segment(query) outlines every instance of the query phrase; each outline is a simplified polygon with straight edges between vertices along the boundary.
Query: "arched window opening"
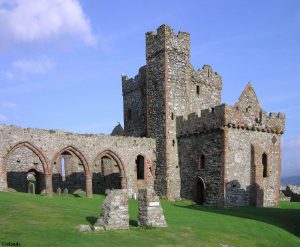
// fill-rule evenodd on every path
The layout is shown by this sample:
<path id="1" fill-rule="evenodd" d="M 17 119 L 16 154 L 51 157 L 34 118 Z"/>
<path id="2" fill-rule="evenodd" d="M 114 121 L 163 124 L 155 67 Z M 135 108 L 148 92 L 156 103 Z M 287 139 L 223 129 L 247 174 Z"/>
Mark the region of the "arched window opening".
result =
<path id="1" fill-rule="evenodd" d="M 198 84 L 196 87 L 196 92 L 198 96 L 200 93 L 200 86 Z"/>
<path id="2" fill-rule="evenodd" d="M 264 177 L 268 177 L 269 173 L 268 175 L 268 158 L 266 154 L 264 153 L 262 156 L 263 173 L 263 177 L 266 178 Z"/>
<path id="3" fill-rule="evenodd" d="M 61 172 L 62 180 L 65 181 L 66 174 L 65 165 L 65 161 L 64 157 L 61 157 Z"/>
<path id="4" fill-rule="evenodd" d="M 200 168 L 203 169 L 205 168 L 205 155 L 203 154 L 201 154 L 200 159 Z"/>
<path id="5" fill-rule="evenodd" d="M 139 180 L 143 180 L 144 178 L 144 157 L 140 155 L 139 155 L 136 160 L 136 167 L 137 179 Z"/>

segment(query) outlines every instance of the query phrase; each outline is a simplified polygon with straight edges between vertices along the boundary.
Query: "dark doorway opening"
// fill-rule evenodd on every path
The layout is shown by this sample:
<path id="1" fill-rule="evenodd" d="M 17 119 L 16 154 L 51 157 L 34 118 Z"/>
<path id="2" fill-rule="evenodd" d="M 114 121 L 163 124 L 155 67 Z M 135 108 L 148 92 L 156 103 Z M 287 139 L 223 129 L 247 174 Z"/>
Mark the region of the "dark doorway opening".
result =
<path id="1" fill-rule="evenodd" d="M 193 187 L 192 194 L 192 198 L 195 203 L 199 205 L 203 205 L 205 201 L 205 185 L 204 180 L 200 177 L 198 177 L 195 182 Z"/>
<path id="2" fill-rule="evenodd" d="M 39 179 L 40 175 L 39 172 L 33 169 L 29 170 L 26 174 L 26 176 L 28 187 L 29 185 L 29 183 L 33 183 L 34 185 L 35 190 L 35 194 L 39 194 L 40 192 L 40 177 Z"/>

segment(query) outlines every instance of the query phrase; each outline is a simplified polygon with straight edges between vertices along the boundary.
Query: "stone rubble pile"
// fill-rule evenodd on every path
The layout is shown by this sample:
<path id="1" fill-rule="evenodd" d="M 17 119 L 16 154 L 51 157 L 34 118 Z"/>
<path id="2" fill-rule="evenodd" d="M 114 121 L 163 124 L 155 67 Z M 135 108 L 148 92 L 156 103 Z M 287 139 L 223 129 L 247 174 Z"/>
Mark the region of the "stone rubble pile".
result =
<path id="1" fill-rule="evenodd" d="M 127 190 L 123 189 L 118 189 L 116 190 L 107 191 L 108 193 L 106 198 L 102 206 L 102 212 L 100 217 L 97 221 L 94 226 L 84 225 L 80 225 L 76 227 L 78 231 L 82 232 L 93 231 L 118 230 L 125 230 L 129 229 L 128 195 Z M 149 188 L 147 189 L 140 189 L 138 196 L 138 226 L 143 227 L 167 227 L 162 208 L 161 208 L 159 199 L 154 190 Z"/>
<path id="2" fill-rule="evenodd" d="M 287 185 L 285 189 L 282 189 L 282 185 L 280 189 L 280 190 L 286 198 L 290 198 L 290 201 L 295 202 L 299 202 L 300 200 L 300 186 L 296 185 Z"/>

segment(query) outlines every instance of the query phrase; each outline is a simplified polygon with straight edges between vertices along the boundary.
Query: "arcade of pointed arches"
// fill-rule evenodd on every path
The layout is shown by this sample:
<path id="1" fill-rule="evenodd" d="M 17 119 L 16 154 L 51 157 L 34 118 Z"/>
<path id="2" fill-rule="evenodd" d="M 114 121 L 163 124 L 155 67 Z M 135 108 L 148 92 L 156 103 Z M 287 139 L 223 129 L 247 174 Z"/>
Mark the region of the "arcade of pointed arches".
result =
<path id="1" fill-rule="evenodd" d="M 53 169 L 57 162 L 61 158 L 63 154 L 69 154 L 75 156 L 79 159 L 84 170 L 85 181 L 85 185 L 86 193 L 87 197 L 92 197 L 93 192 L 92 183 L 93 171 L 93 167 L 89 163 L 82 152 L 77 148 L 73 146 L 68 146 L 55 152 L 53 159 L 48 159 L 42 150 L 32 143 L 27 141 L 23 141 L 16 144 L 11 147 L 4 157 L 3 162 L 4 179 L 6 180 L 6 184 L 8 184 L 7 173 L 8 173 L 7 168 L 8 159 L 12 156 L 15 151 L 22 147 L 25 147 L 31 151 L 37 156 L 40 161 L 42 165 L 43 170 L 41 172 L 37 172 L 34 167 L 32 167 L 23 172 L 27 174 L 31 171 L 36 171 L 34 175 L 40 174 L 44 175 L 39 179 L 43 179 L 44 186 L 45 192 L 48 196 L 52 196 L 53 191 L 52 182 Z M 95 164 L 96 160 L 102 159 L 103 157 L 107 157 L 115 162 L 119 170 L 120 186 L 122 189 L 126 189 L 128 187 L 127 180 L 127 176 L 124 164 L 118 155 L 113 151 L 108 149 L 103 151 L 99 152 L 93 160 L 93 164 Z M 140 154 L 133 158 L 135 162 L 142 157 L 146 160 L 146 156 Z M 136 173 L 136 164 L 135 164 L 133 173 Z M 61 175 L 63 170 L 60 170 Z"/>

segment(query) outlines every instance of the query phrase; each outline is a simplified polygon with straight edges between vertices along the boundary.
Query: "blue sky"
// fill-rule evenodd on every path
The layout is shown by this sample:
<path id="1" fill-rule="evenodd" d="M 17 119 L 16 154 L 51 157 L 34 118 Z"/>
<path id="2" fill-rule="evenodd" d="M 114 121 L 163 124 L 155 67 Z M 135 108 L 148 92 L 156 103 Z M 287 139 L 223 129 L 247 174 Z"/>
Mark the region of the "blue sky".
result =
<path id="1" fill-rule="evenodd" d="M 179 30 L 191 33 L 191 61 L 196 70 L 205 64 L 209 64 L 223 76 L 222 102 L 234 105 L 248 81 L 252 82 L 262 106 L 266 111 L 284 112 L 286 116 L 286 132 L 283 137 L 283 175 L 300 175 L 300 48 L 300 0 L 279 1 L 275 0 L 265 1 L 216 0 L 204 1 L 140 1 L 58 0 L 0 0 L 0 122 L 27 127 L 58 129 L 83 133 L 110 133 L 117 122 L 123 123 L 121 81 L 121 72 L 133 77 L 137 72 L 139 67 L 145 64 L 145 32 L 154 30 L 162 24 L 169 24 L 177 33 Z"/>

